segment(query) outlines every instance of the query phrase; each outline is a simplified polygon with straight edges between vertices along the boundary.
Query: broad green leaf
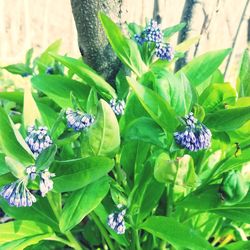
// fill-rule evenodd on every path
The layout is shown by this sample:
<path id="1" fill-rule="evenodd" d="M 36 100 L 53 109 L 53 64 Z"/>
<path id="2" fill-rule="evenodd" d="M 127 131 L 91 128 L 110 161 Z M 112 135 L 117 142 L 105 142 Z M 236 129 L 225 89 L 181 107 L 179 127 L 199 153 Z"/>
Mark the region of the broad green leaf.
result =
<path id="1" fill-rule="evenodd" d="M 69 160 L 65 161 L 59 161 L 54 164 L 53 170 L 57 176 L 53 179 L 54 183 L 54 189 L 59 192 L 73 191 L 81 188 L 95 181 L 105 175 L 113 168 L 114 164 L 113 160 L 106 157 L 100 156 L 93 157 L 89 157 L 80 159 Z"/>
<path id="2" fill-rule="evenodd" d="M 52 66 L 53 65 L 55 61 L 53 57 L 52 58 L 50 54 L 51 52 L 56 53 L 58 53 L 61 45 L 61 39 L 59 39 L 52 43 L 41 55 L 38 59 L 37 62 L 39 73 L 45 73 L 46 70 L 48 66 Z"/>
<path id="3" fill-rule="evenodd" d="M 4 69 L 13 74 L 17 74 L 23 76 L 33 75 L 32 74 L 32 69 L 31 69 L 26 65 L 22 63 L 17 63 L 19 64 L 14 64 L 3 67 L 3 69 Z"/>
<path id="4" fill-rule="evenodd" d="M 137 184 L 137 181 L 140 176 L 140 174 L 143 169 L 144 164 L 147 159 L 149 152 L 150 148 L 150 144 L 141 141 L 131 140 L 124 144 L 123 145 L 121 152 L 121 160 L 120 158 L 121 165 L 126 173 L 128 183 L 133 180 L 133 184 Z"/>
<path id="5" fill-rule="evenodd" d="M 141 228 L 152 234 L 157 237 L 168 242 L 176 248 L 179 249 L 186 248 L 194 250 L 202 250 L 207 249 L 205 250 L 213 249 L 205 239 L 201 236 L 199 232 L 195 231 L 195 229 L 187 227 L 178 222 L 174 218 L 159 216 L 150 216 L 141 226 Z"/>
<path id="6" fill-rule="evenodd" d="M 162 129 L 158 126 L 158 124 L 154 122 L 151 118 L 145 117 L 141 117 L 131 122 L 125 132 L 124 137 L 126 141 L 134 140 L 138 140 L 150 143 L 160 147 L 165 148 L 167 144 L 166 139 L 166 135 Z"/>
<path id="7" fill-rule="evenodd" d="M 31 79 L 33 87 L 44 93 L 61 107 L 64 108 L 73 107 L 70 97 L 71 93 L 75 96 L 83 107 L 86 107 L 88 95 L 90 90 L 90 88 L 82 83 L 62 76 L 56 75 L 39 75 L 37 76 L 36 76 Z"/>
<path id="8" fill-rule="evenodd" d="M 180 52 L 185 52 L 189 50 L 191 46 L 192 47 L 194 44 L 198 43 L 199 39 L 200 41 L 200 36 L 198 36 L 190 38 L 179 44 L 174 47 L 175 51 Z"/>
<path id="9" fill-rule="evenodd" d="M 231 243 L 223 247 L 218 248 L 218 250 L 246 250 L 250 249 L 250 241 L 240 241 L 232 243 Z"/>
<path id="10" fill-rule="evenodd" d="M 196 190 L 188 195 L 181 201 L 177 204 L 177 206 L 181 206 L 186 208 L 200 210 L 204 211 L 221 206 L 222 202 L 219 192 L 219 185 L 209 185 L 211 186 L 207 186 L 202 189 Z"/>
<path id="11" fill-rule="evenodd" d="M 101 76 L 86 64 L 82 61 L 76 60 L 76 59 L 64 56 L 60 56 L 55 54 L 51 54 L 53 57 L 59 61 L 73 72 L 82 79 L 86 86 L 87 85 L 88 85 L 94 89 L 102 96 L 105 98 L 111 99 L 112 98 L 116 98 L 116 94 L 115 91 L 110 84 L 105 81 Z"/>
<path id="12" fill-rule="evenodd" d="M 213 74 L 213 73 L 221 64 L 226 57 L 231 51 L 231 49 L 224 49 L 226 50 L 221 50 L 209 52 L 195 58 L 180 70 L 180 71 L 184 72 L 187 77 L 191 83 L 194 87 L 199 85 L 206 80 L 209 76 Z"/>
<path id="13" fill-rule="evenodd" d="M 1 234 L 0 243 L 0 248 L 3 250 L 8 250 L 13 249 L 18 250 L 22 250 L 26 247 L 37 243 L 41 240 L 50 237 L 53 233 L 52 229 L 44 224 L 30 221 L 14 221 L 6 223 L 0 225 L 0 236 Z"/>
<path id="14" fill-rule="evenodd" d="M 88 152 L 89 155 L 93 155 L 114 156 L 118 150 L 120 145 L 120 137 L 119 126 L 115 115 L 108 103 L 101 99 L 98 106 L 98 110 L 95 122 L 88 130 L 86 136 L 82 141 L 82 147 L 84 147 L 83 152 Z"/>
<path id="15" fill-rule="evenodd" d="M 146 70 L 146 67 L 144 63 L 141 58 L 140 53 L 135 42 L 127 38 L 123 35 L 121 31 L 113 21 L 103 13 L 99 13 L 99 17 L 111 45 L 113 49 L 121 61 L 131 69 L 138 76 L 142 75 Z"/>
<path id="16" fill-rule="evenodd" d="M 6 155 L 11 157 L 17 161 L 19 161 L 24 165 L 28 166 L 34 164 L 34 159 L 27 145 L 19 132 L 14 126 L 12 122 L 6 113 L 3 109 L 4 108 L 0 108 L 0 145 L 2 150 Z"/>
<path id="17" fill-rule="evenodd" d="M 71 229 L 83 220 L 85 216 L 86 216 L 99 205 L 109 191 L 109 182 L 108 178 L 104 177 L 96 181 L 77 191 L 73 192 L 67 200 L 63 209 L 62 215 L 60 219 L 60 228 L 63 232 L 67 231 Z"/>
<path id="18" fill-rule="evenodd" d="M 163 69 L 154 68 L 153 72 L 155 76 L 155 85 L 154 87 L 157 93 L 161 96 L 168 102 L 178 115 L 184 116 L 185 114 L 189 113 L 196 98 L 196 97 L 187 78 L 186 77 L 183 73 L 178 74 L 180 75 L 175 75 Z"/>
<path id="19" fill-rule="evenodd" d="M 150 117 L 146 110 L 144 108 L 141 103 L 137 97 L 134 93 L 131 93 L 128 97 L 127 99 L 125 111 L 124 115 L 122 115 L 119 121 L 120 128 L 121 132 L 122 135 L 126 129 L 133 120 L 135 120 L 140 117 Z"/>
<path id="20" fill-rule="evenodd" d="M 41 223 L 45 223 L 55 230 L 55 231 L 59 231 L 59 225 L 58 221 L 47 199 L 48 198 L 38 198 L 37 196 L 37 202 L 35 203 L 30 207 L 12 207 L 8 204 L 6 200 L 1 197 L 0 200 L 0 206 L 5 213 L 9 216 L 17 220 L 24 220 Z"/>
<path id="21" fill-rule="evenodd" d="M 249 85 L 250 79 L 250 57 L 248 49 L 246 49 L 244 53 L 242 58 L 241 65 L 237 81 L 237 90 L 239 97 L 250 96 L 250 83 Z"/>
<path id="22" fill-rule="evenodd" d="M 10 92 L 6 92 L 2 91 L 4 92 L 0 92 L 0 99 L 12 101 L 21 106 L 23 105 L 24 92 L 23 94 L 23 92 L 15 91 Z"/>
<path id="23" fill-rule="evenodd" d="M 128 77 L 127 79 L 130 86 L 134 91 L 141 103 L 144 108 L 155 121 L 165 130 L 169 132 L 173 132 L 175 129 L 177 125 L 177 120 L 175 116 L 175 113 L 171 106 L 160 96 L 156 93 L 154 92 L 150 89 L 139 84 L 134 80 L 133 79 Z"/>
<path id="24" fill-rule="evenodd" d="M 23 122 L 26 129 L 28 126 L 32 126 L 35 125 L 36 120 L 41 122 L 41 115 L 36 103 L 34 99 L 33 98 L 31 90 L 29 86 L 26 86 L 24 93 L 24 97 L 23 112 Z"/>
<path id="25" fill-rule="evenodd" d="M 38 157 L 36 161 L 36 166 L 37 170 L 41 170 L 48 169 L 53 162 L 55 158 L 55 155 L 57 151 L 57 146 L 54 144 L 52 145 L 41 152 Z"/>
<path id="26" fill-rule="evenodd" d="M 163 30 L 164 39 L 165 38 L 169 38 L 177 32 L 181 31 L 186 25 L 186 23 L 182 22 L 182 23 L 169 27 Z"/>
<path id="27" fill-rule="evenodd" d="M 209 112 L 213 112 L 219 109 L 224 109 L 226 105 L 234 105 L 236 101 L 236 96 L 237 94 L 235 90 L 231 85 L 230 83 L 215 83 L 210 85 L 207 87 L 199 98 L 199 103 L 209 114 Z"/>
<path id="28" fill-rule="evenodd" d="M 164 190 L 164 184 L 157 182 L 153 175 L 153 166 L 149 161 L 144 164 L 137 165 L 142 169 L 138 170 L 135 170 L 135 184 L 132 190 L 129 195 L 128 202 L 128 207 L 130 208 L 129 212 L 134 218 L 133 220 L 136 225 L 140 224 L 143 219 L 150 213 L 151 213 L 153 209 L 157 207 L 160 198 Z M 144 159 L 139 159 L 142 160 Z"/>
<path id="29" fill-rule="evenodd" d="M 5 155 L 2 153 L 0 153 L 0 176 L 5 174 L 9 172 L 9 169 L 6 163 L 5 159 Z"/>
<path id="30" fill-rule="evenodd" d="M 206 115 L 204 122 L 209 129 L 213 129 L 217 131 L 232 131 L 244 125 L 250 118 L 250 106 L 247 107 L 237 108 L 222 110 L 212 113 Z"/>

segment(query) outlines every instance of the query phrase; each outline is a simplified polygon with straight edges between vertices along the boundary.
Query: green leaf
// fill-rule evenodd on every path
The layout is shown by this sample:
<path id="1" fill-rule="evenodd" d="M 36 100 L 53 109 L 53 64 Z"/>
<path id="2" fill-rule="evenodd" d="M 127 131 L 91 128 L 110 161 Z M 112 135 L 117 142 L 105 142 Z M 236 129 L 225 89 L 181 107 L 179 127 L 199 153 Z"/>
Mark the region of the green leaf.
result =
<path id="1" fill-rule="evenodd" d="M 242 58 L 240 70 L 237 81 L 237 90 L 239 97 L 250 96 L 250 83 L 249 85 L 250 79 L 250 57 L 248 49 L 246 49 L 244 53 Z"/>
<path id="2" fill-rule="evenodd" d="M 14 126 L 12 122 L 4 110 L 0 106 L 0 145 L 2 149 L 2 152 L 11 157 L 17 161 L 20 161 L 23 165 L 27 166 L 35 164 L 34 163 L 34 159 L 26 143 L 19 132 Z"/>
<path id="3" fill-rule="evenodd" d="M 0 198 L 0 206 L 5 213 L 9 216 L 17 220 L 24 220 L 41 223 L 45 223 L 55 230 L 55 231 L 59 231 L 59 227 L 57 218 L 56 218 L 52 209 L 47 199 L 48 198 L 38 198 L 37 196 L 37 202 L 35 203 L 30 207 L 12 207 L 8 204 L 6 200 L 2 198 Z"/>
<path id="4" fill-rule="evenodd" d="M 207 249 L 205 250 L 213 249 L 205 239 L 201 236 L 199 232 L 196 231 L 192 228 L 187 227 L 178 222 L 174 219 L 169 217 L 157 216 L 150 216 L 141 226 L 141 228 L 152 234 L 157 237 L 168 242 L 178 249 L 186 248 L 196 250 L 202 250 Z"/>
<path id="5" fill-rule="evenodd" d="M 31 61 L 31 60 L 34 50 L 32 47 L 31 49 L 30 49 L 26 52 L 25 59 L 25 66 L 26 64 L 29 68 Z"/>
<path id="6" fill-rule="evenodd" d="M 247 122 L 250 118 L 250 106 L 247 107 L 237 108 L 222 110 L 212 113 L 206 115 L 204 122 L 208 128 L 213 129 L 217 131 L 232 131 L 238 128 L 239 128 Z"/>
<path id="7" fill-rule="evenodd" d="M 53 233 L 52 229 L 47 226 L 44 224 L 35 222 L 27 221 L 15 221 L 6 223 L 0 225 L 0 233 L 1 237 L 0 242 L 0 246 L 1 250 L 8 250 L 13 249 L 18 250 L 22 250 L 26 247 L 37 243 L 41 240 L 50 237 Z"/>
<path id="8" fill-rule="evenodd" d="M 109 182 L 108 178 L 104 177 L 95 182 L 90 184 L 83 188 L 77 191 L 73 192 L 67 200 L 63 209 L 62 215 L 60 219 L 60 228 L 62 232 L 67 231 L 71 229 L 83 220 L 85 216 L 86 216 L 93 210 L 97 207 L 109 191 Z"/>
<path id="9" fill-rule="evenodd" d="M 105 81 L 101 76 L 86 64 L 81 61 L 69 57 L 56 55 L 57 54 L 51 54 L 51 56 L 52 56 L 59 61 L 77 75 L 83 80 L 86 85 L 88 85 L 94 89 L 102 96 L 105 98 L 111 99 L 112 98 L 116 98 L 116 94 L 115 91 L 110 84 Z"/>
<path id="10" fill-rule="evenodd" d="M 183 42 L 175 46 L 174 50 L 175 48 L 175 52 L 176 51 L 180 53 L 181 52 L 183 53 L 189 50 L 194 44 L 198 43 L 199 39 L 200 41 L 200 36 L 195 36 L 197 37 L 193 37 L 183 41 Z"/>
<path id="11" fill-rule="evenodd" d="M 99 19 L 100 19 L 106 34 L 113 49 L 121 61 L 131 69 L 136 74 L 139 76 L 143 74 L 146 70 L 146 67 L 144 63 L 141 58 L 140 53 L 135 42 L 127 38 L 123 35 L 121 31 L 113 21 L 103 13 L 99 13 Z"/>
<path id="12" fill-rule="evenodd" d="M 200 210 L 205 211 L 221 206 L 222 202 L 219 192 L 219 185 L 210 185 L 203 188 L 190 193 L 190 194 L 186 196 L 183 200 L 178 203 L 177 202 L 177 206 L 181 206 L 186 208 Z"/>
<path id="13" fill-rule="evenodd" d="M 56 53 L 58 53 L 61 45 L 61 39 L 59 39 L 52 43 L 41 55 L 38 59 L 37 62 L 39 73 L 45 73 L 46 70 L 48 66 L 52 66 L 53 65 L 55 61 L 53 57 L 50 54 L 51 52 Z"/>
<path id="14" fill-rule="evenodd" d="M 95 123 L 91 126 L 87 132 L 86 137 L 82 142 L 82 148 L 84 146 L 83 153 L 86 149 L 85 154 L 87 151 L 89 155 L 100 155 L 113 157 L 118 150 L 120 145 L 120 137 L 119 126 L 115 115 L 108 103 L 101 99 L 99 102 L 98 110 Z"/>
<path id="15" fill-rule="evenodd" d="M 79 100 L 80 104 L 84 107 L 86 107 L 88 95 L 90 90 L 90 88 L 82 83 L 62 76 L 56 75 L 40 75 L 36 76 L 31 79 L 33 87 L 44 93 L 61 107 L 64 108 L 73 107 L 70 97 L 71 93 Z"/>
<path id="16" fill-rule="evenodd" d="M 57 177 L 53 178 L 54 183 L 54 190 L 60 192 L 73 191 L 81 188 L 95 181 L 105 175 L 113 168 L 114 164 L 113 160 L 106 157 L 100 156 L 90 157 L 79 159 L 56 162 L 53 168 L 54 173 L 55 172 L 56 176 Z"/>
<path id="17" fill-rule="evenodd" d="M 5 159 L 5 155 L 2 153 L 0 153 L 0 176 L 5 174 L 9 172 L 9 169 L 6 163 Z"/>
<path id="18" fill-rule="evenodd" d="M 17 74 L 22 76 L 26 76 L 26 74 L 28 75 L 32 75 L 32 69 L 31 69 L 26 65 L 22 63 L 17 63 L 19 64 L 14 64 L 3 67 L 3 69 L 4 69 L 13 74 Z"/>
<path id="19" fill-rule="evenodd" d="M 0 99 L 12 101 L 21 106 L 23 105 L 23 100 L 24 96 L 23 92 L 15 91 L 10 92 L 6 92 L 2 91 L 4 92 L 0 92 Z"/>
<path id="20" fill-rule="evenodd" d="M 180 73 L 179 75 L 175 75 L 163 69 L 155 68 L 154 67 L 153 71 L 155 75 L 155 85 L 154 87 L 157 93 L 163 97 L 171 106 L 175 110 L 176 114 L 183 116 L 188 113 L 189 113 L 196 98 L 196 97 L 192 90 L 191 86 L 188 80 L 184 74 Z"/>
<path id="21" fill-rule="evenodd" d="M 169 27 L 163 30 L 164 39 L 165 38 L 169 38 L 177 32 L 181 31 L 186 25 L 186 23 L 182 22 L 182 23 Z"/>
<path id="22" fill-rule="evenodd" d="M 239 241 L 237 242 L 231 243 L 223 247 L 217 248 L 220 250 L 246 250 L 250 249 L 250 241 Z"/>
<path id="23" fill-rule="evenodd" d="M 55 155 L 57 151 L 57 146 L 54 144 L 52 145 L 41 152 L 38 157 L 36 161 L 36 166 L 37 170 L 41 170 L 48 169 L 53 162 L 55 158 Z"/>
<path id="24" fill-rule="evenodd" d="M 23 114 L 23 122 L 26 129 L 28 126 L 32 126 L 35 125 L 36 120 L 41 122 L 41 115 L 36 103 L 32 95 L 31 90 L 28 86 L 25 88 L 24 95 Z"/>
<path id="25" fill-rule="evenodd" d="M 137 83 L 134 79 L 127 77 L 128 82 L 130 86 L 134 91 L 141 103 L 144 108 L 155 121 L 165 130 L 169 132 L 173 132 L 175 129 L 177 125 L 177 120 L 175 116 L 175 113 L 171 106 L 160 96 L 156 93 L 154 92 L 150 89 Z"/>
<path id="26" fill-rule="evenodd" d="M 231 49 L 224 49 L 226 50 L 221 50 L 209 52 L 195 58 L 185 66 L 178 72 L 184 72 L 187 77 L 190 81 L 192 85 L 196 87 L 197 86 L 201 84 L 217 69 L 226 57 L 231 51 Z"/>
<path id="27" fill-rule="evenodd" d="M 160 147 L 165 148 L 167 144 L 166 139 L 166 135 L 162 129 L 150 118 L 146 117 L 141 117 L 131 122 L 125 132 L 124 137 L 126 141 L 134 140 L 138 140 L 150 143 Z"/>
<path id="28" fill-rule="evenodd" d="M 236 96 L 237 94 L 235 90 L 231 85 L 230 83 L 215 83 L 210 85 L 207 87 L 199 98 L 199 104 L 203 106 L 207 113 L 215 111 L 219 109 L 224 109 L 226 104 L 227 105 L 234 105 L 236 101 Z"/>

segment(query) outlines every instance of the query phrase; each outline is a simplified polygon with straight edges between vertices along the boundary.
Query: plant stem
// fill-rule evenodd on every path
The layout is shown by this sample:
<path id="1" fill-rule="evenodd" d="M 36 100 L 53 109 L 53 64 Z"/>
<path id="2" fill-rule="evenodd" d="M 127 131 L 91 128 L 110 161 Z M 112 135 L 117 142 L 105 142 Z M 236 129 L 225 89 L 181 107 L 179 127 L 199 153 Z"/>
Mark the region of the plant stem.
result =
<path id="1" fill-rule="evenodd" d="M 135 243 L 136 247 L 136 250 L 141 250 L 140 242 L 138 229 L 135 229 L 133 230 Z"/>
<path id="2" fill-rule="evenodd" d="M 118 184 L 121 185 L 123 184 L 123 175 L 120 165 L 120 156 L 118 153 L 115 158 L 115 169 L 116 171 Z"/>
<path id="3" fill-rule="evenodd" d="M 115 248 L 105 228 L 99 219 L 97 215 L 93 212 L 90 215 L 90 216 L 93 220 L 97 226 L 100 232 L 104 238 L 106 242 L 110 249 L 111 250 L 115 250 Z"/>
<path id="4" fill-rule="evenodd" d="M 71 246 L 76 250 L 81 250 L 83 249 L 79 242 L 77 241 L 73 234 L 69 231 L 70 232 L 66 232 L 65 235 L 71 243 Z"/>
<path id="5" fill-rule="evenodd" d="M 69 246 L 75 249 L 76 250 L 81 250 L 83 249 L 79 242 L 77 240 L 74 236 L 70 231 L 67 232 L 63 234 L 68 238 L 68 239 L 70 243 Z M 55 207 L 55 202 L 54 204 L 52 194 L 49 193 L 47 196 L 48 201 L 52 210 L 53 210 L 54 214 L 58 221 L 59 221 L 60 217 L 60 211 L 57 210 L 59 209 Z M 65 244 L 67 243 L 65 242 L 64 242 Z"/>

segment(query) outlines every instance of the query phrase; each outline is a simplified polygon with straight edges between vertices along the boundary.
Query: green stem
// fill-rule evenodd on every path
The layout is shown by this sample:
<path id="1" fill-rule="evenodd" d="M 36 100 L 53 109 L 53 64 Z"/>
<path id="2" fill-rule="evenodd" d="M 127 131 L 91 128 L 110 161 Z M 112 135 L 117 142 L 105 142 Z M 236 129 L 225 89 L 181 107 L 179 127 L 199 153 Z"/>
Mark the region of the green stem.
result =
<path id="1" fill-rule="evenodd" d="M 68 245 L 76 250 L 81 250 L 83 249 L 79 242 L 77 240 L 71 232 L 70 231 L 63 234 L 68 238 L 69 242 L 68 241 L 64 242 L 71 243 L 66 245 Z M 48 193 L 47 198 L 51 208 L 52 208 L 53 211 L 55 216 L 59 222 L 61 212 L 56 206 L 53 200 L 52 193 Z"/>
<path id="2" fill-rule="evenodd" d="M 135 230 L 133 230 L 135 242 L 136 248 L 136 250 L 141 250 L 140 241 L 139 236 L 139 232 L 136 228 Z"/>
<path id="3" fill-rule="evenodd" d="M 93 211 L 90 215 L 93 220 L 98 228 L 100 232 L 104 238 L 106 242 L 110 249 L 111 250 L 115 250 L 115 248 L 105 228 L 99 219 L 97 215 L 96 215 Z"/>
<path id="4" fill-rule="evenodd" d="M 115 168 L 117 176 L 117 180 L 119 185 L 123 184 L 123 175 L 120 165 L 120 155 L 117 154 L 115 158 L 116 160 L 115 164 Z"/>
<path id="5" fill-rule="evenodd" d="M 69 231 L 69 232 L 64 233 L 66 237 L 67 237 L 70 242 L 72 247 L 76 250 L 81 250 L 83 249 L 79 242 L 77 241 L 73 234 Z"/>

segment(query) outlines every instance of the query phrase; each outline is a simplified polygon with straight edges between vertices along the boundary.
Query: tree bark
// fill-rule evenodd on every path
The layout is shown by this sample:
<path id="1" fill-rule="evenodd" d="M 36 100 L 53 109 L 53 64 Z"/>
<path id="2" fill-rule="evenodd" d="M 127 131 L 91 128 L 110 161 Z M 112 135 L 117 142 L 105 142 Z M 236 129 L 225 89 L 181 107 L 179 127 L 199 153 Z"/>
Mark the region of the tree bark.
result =
<path id="1" fill-rule="evenodd" d="M 118 71 L 121 66 L 121 63 L 112 50 L 111 46 L 110 46 L 100 22 L 98 18 L 98 14 L 100 11 L 103 12 L 111 18 L 117 23 L 121 24 L 121 13 L 122 0 L 71 0 L 72 10 L 77 30 L 78 36 L 78 43 L 81 54 L 83 58 L 84 62 L 94 69 L 103 76 L 106 80 L 112 84 Z"/>

